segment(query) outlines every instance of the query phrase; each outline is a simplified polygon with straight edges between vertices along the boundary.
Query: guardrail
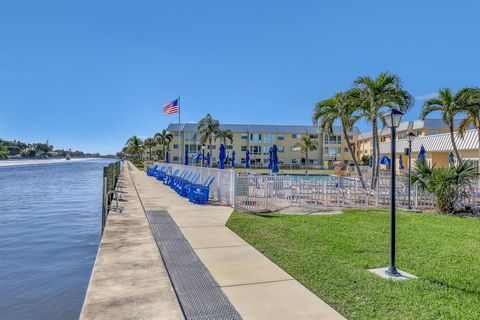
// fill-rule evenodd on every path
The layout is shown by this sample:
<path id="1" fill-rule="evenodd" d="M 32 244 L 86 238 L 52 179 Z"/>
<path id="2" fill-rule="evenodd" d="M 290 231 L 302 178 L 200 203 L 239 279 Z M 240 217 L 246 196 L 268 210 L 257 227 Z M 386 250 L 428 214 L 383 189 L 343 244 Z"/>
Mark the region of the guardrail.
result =
<path id="1" fill-rule="evenodd" d="M 116 192 L 116 188 L 119 177 L 121 170 L 121 162 L 117 161 L 108 165 L 104 167 L 103 174 L 103 195 L 102 200 L 103 198 L 102 205 L 102 234 L 105 225 L 108 214 L 109 208 Z M 117 203 L 117 209 L 118 207 L 118 197 L 116 197 Z"/>

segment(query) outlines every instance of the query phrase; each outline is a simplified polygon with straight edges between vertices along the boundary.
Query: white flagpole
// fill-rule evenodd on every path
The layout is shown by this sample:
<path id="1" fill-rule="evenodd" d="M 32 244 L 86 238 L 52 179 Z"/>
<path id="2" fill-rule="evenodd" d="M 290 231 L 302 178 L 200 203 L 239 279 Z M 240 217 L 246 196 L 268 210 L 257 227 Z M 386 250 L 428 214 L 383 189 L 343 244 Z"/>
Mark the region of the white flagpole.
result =
<path id="1" fill-rule="evenodd" d="M 181 133 L 180 126 L 181 122 L 180 113 L 180 95 L 178 95 L 178 114 L 179 132 L 179 151 L 178 162 L 179 164 L 183 163 L 181 161 L 182 148 L 181 139 Z"/>

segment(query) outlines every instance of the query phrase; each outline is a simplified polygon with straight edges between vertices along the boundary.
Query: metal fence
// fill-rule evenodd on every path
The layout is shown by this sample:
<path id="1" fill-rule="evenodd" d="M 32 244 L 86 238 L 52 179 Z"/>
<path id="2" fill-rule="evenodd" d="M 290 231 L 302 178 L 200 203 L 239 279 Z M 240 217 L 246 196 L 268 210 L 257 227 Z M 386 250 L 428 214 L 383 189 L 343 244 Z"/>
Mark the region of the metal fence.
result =
<path id="1" fill-rule="evenodd" d="M 244 211 L 256 212 L 269 211 L 276 211 L 290 207 L 331 208 L 351 207 L 374 208 L 387 208 L 390 204 L 390 176 L 378 177 L 377 189 L 363 189 L 358 178 L 346 177 L 324 176 L 253 175 L 247 174 L 236 176 L 235 199 L 235 208 Z M 433 209 L 436 205 L 435 196 L 426 191 L 421 190 L 416 186 L 411 187 L 411 207 L 415 209 Z M 473 187 L 461 191 L 458 201 L 458 207 L 470 206 L 475 209 L 479 207 L 480 199 L 480 183 L 477 181 L 472 184 Z M 398 176 L 396 186 L 396 203 L 399 208 L 408 208 L 408 178 L 404 176 Z M 365 180 L 366 184 L 370 181 L 368 176 Z"/>
<path id="2" fill-rule="evenodd" d="M 117 161 L 108 165 L 104 167 L 103 172 L 103 185 L 102 218 L 102 234 L 105 225 L 108 214 L 108 209 L 114 197 L 114 193 L 113 192 L 116 188 L 120 173 L 121 173 L 121 162 Z"/>
<path id="3" fill-rule="evenodd" d="M 225 170 L 213 168 L 193 166 L 188 166 L 170 163 L 159 163 L 159 167 L 167 165 L 168 167 L 168 173 L 172 173 L 179 168 L 180 172 L 185 171 L 192 172 L 195 174 L 199 174 L 200 176 L 197 182 L 201 184 L 205 182 L 208 177 L 213 177 L 215 178 L 210 186 L 210 196 L 213 201 L 223 205 L 233 206 L 234 202 L 235 174 L 234 170 Z M 152 163 L 147 165 L 152 166 Z"/>

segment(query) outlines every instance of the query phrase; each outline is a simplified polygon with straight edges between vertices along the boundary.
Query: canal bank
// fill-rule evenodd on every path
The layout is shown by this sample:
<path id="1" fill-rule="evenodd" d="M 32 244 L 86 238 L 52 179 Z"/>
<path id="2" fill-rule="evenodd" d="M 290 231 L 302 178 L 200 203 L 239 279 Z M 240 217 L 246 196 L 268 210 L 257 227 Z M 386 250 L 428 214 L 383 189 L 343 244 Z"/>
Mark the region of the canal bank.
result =
<path id="1" fill-rule="evenodd" d="M 206 269 L 231 304 L 243 319 L 344 319 L 338 313 L 225 226 L 232 211 L 230 207 L 209 205 L 201 206 L 195 205 L 180 197 L 168 187 L 137 169 L 132 164 L 126 164 L 120 178 L 126 187 L 124 210 L 122 214 L 113 213 L 109 215 L 82 313 L 82 319 L 120 319 L 131 318 L 154 319 L 171 319 L 182 318 L 181 306 L 176 297 L 175 292 L 160 255 L 146 217 L 146 213 L 162 211 L 167 213 L 193 250 L 197 258 Z M 145 294 L 148 289 L 153 294 Z M 230 319 L 216 317 L 214 319 Z"/>

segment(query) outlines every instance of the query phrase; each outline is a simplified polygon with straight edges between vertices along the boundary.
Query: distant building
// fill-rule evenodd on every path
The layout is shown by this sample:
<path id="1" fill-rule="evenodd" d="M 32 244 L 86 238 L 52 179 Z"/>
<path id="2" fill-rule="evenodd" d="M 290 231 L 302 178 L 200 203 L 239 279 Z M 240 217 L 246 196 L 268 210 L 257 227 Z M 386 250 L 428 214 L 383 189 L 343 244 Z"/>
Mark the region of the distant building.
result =
<path id="1" fill-rule="evenodd" d="M 302 125 L 254 125 L 232 124 L 221 124 L 221 130 L 230 129 L 233 133 L 233 143 L 227 140 L 226 150 L 229 157 L 234 149 L 238 163 L 245 164 L 245 151 L 250 150 L 250 160 L 252 165 L 264 166 L 268 165 L 269 157 L 269 150 L 275 143 L 278 148 L 279 163 L 284 164 L 301 164 L 305 160 L 299 149 L 294 145 L 306 134 L 318 142 L 318 149 L 309 153 L 309 164 L 313 165 L 332 166 L 335 161 L 340 161 L 345 164 L 351 164 L 352 160 L 345 141 L 340 126 L 335 126 L 333 135 L 320 133 L 319 127 Z M 184 123 L 178 124 L 172 123 L 167 128 L 174 136 L 171 146 L 171 162 L 183 162 L 185 145 L 188 145 L 189 157 L 201 151 L 201 146 L 195 138 L 197 123 Z M 213 142 L 211 153 L 213 163 L 218 162 L 218 149 L 222 141 L 218 140 Z M 356 126 L 350 135 L 353 147 L 360 132 Z M 205 154 L 210 150 L 205 149 Z"/>

